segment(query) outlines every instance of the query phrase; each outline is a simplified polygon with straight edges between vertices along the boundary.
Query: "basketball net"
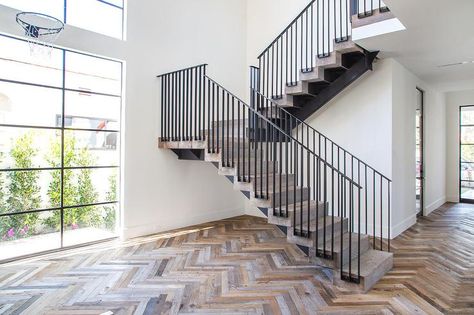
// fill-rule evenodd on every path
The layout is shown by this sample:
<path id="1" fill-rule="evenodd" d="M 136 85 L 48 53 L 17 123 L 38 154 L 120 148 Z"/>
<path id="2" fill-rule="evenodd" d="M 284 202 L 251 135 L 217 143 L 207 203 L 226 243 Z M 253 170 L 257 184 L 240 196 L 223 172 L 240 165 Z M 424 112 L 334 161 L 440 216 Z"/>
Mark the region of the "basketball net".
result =
<path id="1" fill-rule="evenodd" d="M 16 21 L 24 30 L 26 39 L 29 45 L 30 55 L 34 57 L 38 57 L 47 59 L 51 57 L 52 51 L 55 43 L 64 27 L 64 24 L 59 20 L 53 17 L 41 13 L 29 12 L 22 12 L 17 14 Z"/>

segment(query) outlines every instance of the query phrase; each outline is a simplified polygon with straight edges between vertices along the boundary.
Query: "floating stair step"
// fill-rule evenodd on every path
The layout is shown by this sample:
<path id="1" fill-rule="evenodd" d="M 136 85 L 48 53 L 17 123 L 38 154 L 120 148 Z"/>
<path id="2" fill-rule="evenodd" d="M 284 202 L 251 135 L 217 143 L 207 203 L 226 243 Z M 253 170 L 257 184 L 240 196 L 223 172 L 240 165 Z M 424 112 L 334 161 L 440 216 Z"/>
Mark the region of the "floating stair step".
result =
<path id="1" fill-rule="evenodd" d="M 295 107 L 294 102 L 293 96 L 284 94 L 281 98 L 275 99 L 272 101 L 279 106 L 284 107 Z"/>
<path id="2" fill-rule="evenodd" d="M 345 41 L 339 42 L 334 41 L 334 50 L 343 54 L 354 52 L 363 52 L 363 49 L 355 44 L 351 39 L 349 36 L 349 39 Z"/>
<path id="3" fill-rule="evenodd" d="M 268 172 L 273 173 L 273 169 L 278 170 L 278 161 L 274 163 L 263 163 L 263 165 L 258 164 L 255 166 L 254 160 L 250 160 L 251 162 L 249 167 L 247 160 L 245 167 L 242 159 L 240 163 L 236 163 L 233 167 L 224 167 L 220 165 L 219 170 L 219 175 L 233 176 L 237 176 L 237 166 L 239 166 L 241 174 L 248 174 L 267 174 Z"/>
<path id="4" fill-rule="evenodd" d="M 292 227 L 294 223 L 293 216 L 295 215 L 294 211 L 290 211 L 283 207 L 281 208 L 277 208 L 273 209 L 273 208 L 268 209 L 268 222 L 272 224 L 280 225 L 288 227 Z M 318 213 L 316 210 L 316 204 L 312 205 L 316 201 L 311 201 L 310 204 L 311 207 L 309 211 L 309 220 L 315 220 L 317 213 L 320 217 L 324 216 L 324 204 L 321 202 L 319 202 L 320 211 Z M 303 223 L 306 223 L 308 220 L 308 210 L 307 205 L 308 201 L 304 201 L 304 206 L 302 211 L 303 213 Z M 300 219 L 300 211 L 297 211 L 298 223 Z"/>
<path id="5" fill-rule="evenodd" d="M 267 179 L 267 174 L 265 174 L 261 177 L 259 172 L 258 174 L 250 176 L 250 182 L 242 182 L 243 178 L 242 174 L 239 182 L 236 175 L 233 181 L 235 190 L 243 191 L 248 192 L 255 192 L 255 184 L 254 180 L 257 179 L 257 189 L 258 193 L 263 192 L 263 195 L 267 193 L 266 185 Z M 268 174 L 269 188 L 269 194 L 273 189 L 273 173 Z M 288 175 L 288 180 L 289 186 L 293 186 L 294 180 L 294 175 Z M 285 186 L 281 189 L 286 191 L 286 175 L 281 175 L 282 179 L 282 182 L 285 182 Z M 280 190 L 279 189 L 278 178 L 279 180 L 280 175 L 275 175 L 275 179 L 277 183 L 276 191 Z M 262 177 L 263 182 L 262 184 L 260 180 Z M 248 179 L 248 174 L 246 174 L 246 179 Z M 263 184 L 262 190 L 259 188 Z"/>
<path id="6" fill-rule="evenodd" d="M 324 81 L 324 71 L 321 70 L 324 70 L 317 67 L 316 67 L 310 72 L 301 72 L 300 75 L 300 81 L 307 82 L 311 83 L 314 82 Z"/>
<path id="7" fill-rule="evenodd" d="M 342 55 L 339 51 L 335 51 L 332 53 L 327 57 L 319 58 L 317 55 L 316 60 L 316 66 L 321 68 L 324 69 L 338 67 L 342 67 Z"/>
<path id="8" fill-rule="evenodd" d="M 344 233 L 342 239 L 340 235 L 334 238 L 333 259 L 327 259 L 316 257 L 313 246 L 313 255 L 315 262 L 319 263 L 326 266 L 336 268 L 340 267 L 341 259 L 341 254 L 342 252 L 343 261 L 343 265 L 347 264 L 350 258 L 357 259 L 358 253 L 358 233 Z M 364 234 L 360 234 L 360 251 L 361 255 L 368 251 L 370 247 L 369 237 Z M 325 254 L 329 257 L 332 253 L 331 249 L 332 243 L 332 239 L 330 238 L 326 240 L 326 245 L 324 249 L 323 243 L 319 240 L 320 244 L 318 246 L 319 253 L 323 253 L 325 248 Z M 341 239 L 343 240 L 343 248 L 341 252 Z M 349 248 L 351 248 L 352 255 L 349 255 Z"/>
<path id="9" fill-rule="evenodd" d="M 368 291 L 388 272 L 393 268 L 393 253 L 370 249 L 360 256 L 360 281 L 359 288 L 364 292 Z M 356 278 L 358 274 L 358 262 L 357 257 L 350 262 L 352 267 L 351 274 L 351 278 Z M 349 265 L 347 264 L 343 266 L 343 275 L 347 277 L 349 276 Z M 340 279 L 340 269 L 336 269 L 335 279 Z"/>
<path id="10" fill-rule="evenodd" d="M 273 208 L 273 206 L 277 207 L 281 205 L 284 205 L 288 203 L 293 203 L 296 201 L 298 202 L 302 200 L 307 200 L 309 188 L 305 187 L 296 187 L 296 191 L 293 187 L 289 187 L 288 194 L 288 200 L 287 197 L 286 190 L 281 192 L 277 192 L 273 193 L 273 190 L 269 192 L 268 198 L 263 199 L 259 198 L 253 198 L 252 200 L 255 206 L 269 208 Z M 279 198 L 281 194 L 281 199 Z M 275 198 L 272 197 L 275 196 Z"/>
<path id="11" fill-rule="evenodd" d="M 318 220 L 315 219 L 311 220 L 309 228 L 309 236 L 307 235 L 308 229 L 308 221 L 304 222 L 302 226 L 300 223 L 301 218 L 297 211 L 296 218 L 296 224 L 291 230 L 288 234 L 288 240 L 292 243 L 313 248 L 316 240 L 316 232 L 318 239 L 318 243 L 323 247 L 324 240 L 332 240 L 332 216 L 323 216 L 318 218 Z M 343 220 L 343 233 L 347 232 L 348 226 L 348 221 L 346 218 L 342 219 L 339 217 L 334 217 L 334 237 L 336 238 L 340 237 L 341 231 L 341 220 Z M 326 238 L 323 237 L 326 233 Z"/>
<path id="12" fill-rule="evenodd" d="M 296 85 L 290 86 L 285 86 L 285 94 L 290 95 L 299 95 L 308 94 L 309 88 L 309 82 L 305 81 L 298 81 Z"/>

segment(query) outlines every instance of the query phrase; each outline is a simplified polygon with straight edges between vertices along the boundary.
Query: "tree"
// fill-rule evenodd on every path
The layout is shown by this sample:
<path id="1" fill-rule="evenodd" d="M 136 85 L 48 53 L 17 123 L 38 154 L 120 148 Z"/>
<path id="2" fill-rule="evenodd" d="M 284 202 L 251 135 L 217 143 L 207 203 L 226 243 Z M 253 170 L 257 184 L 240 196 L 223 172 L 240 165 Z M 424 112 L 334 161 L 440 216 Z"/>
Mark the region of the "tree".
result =
<path id="1" fill-rule="evenodd" d="M 93 185 L 91 177 L 91 169 L 81 169 L 78 175 L 77 182 L 77 204 L 81 205 L 85 205 L 97 202 L 98 194 Z M 101 218 L 97 206 L 87 206 L 77 209 L 77 216 L 78 214 L 77 222 L 89 226 L 99 227 L 101 224 Z M 94 165 L 94 162 L 88 150 L 86 149 L 81 149 L 76 157 L 77 161 L 77 165 L 86 166 Z"/>
<path id="2" fill-rule="evenodd" d="M 6 211 L 10 213 L 30 210 L 39 209 L 41 205 L 41 191 L 38 183 L 39 179 L 39 171 L 13 171 L 8 173 L 8 194 Z M 28 236 L 36 232 L 36 224 L 39 217 L 39 213 L 30 213 L 21 215 L 11 215 L 3 219 L 0 228 L 0 234 L 3 238 L 10 239 L 14 239 Z M 14 168 L 23 169 L 33 168 L 33 160 L 37 153 L 37 150 L 33 148 L 34 131 L 29 131 L 15 140 L 10 153 L 14 163 Z"/>
<path id="3" fill-rule="evenodd" d="M 77 193 L 73 178 L 74 176 L 73 170 L 69 169 L 64 169 L 63 202 L 64 205 L 75 205 Z M 53 171 L 51 174 L 51 181 L 50 181 L 47 193 L 50 203 L 53 207 L 59 207 L 61 204 L 61 171 Z M 51 140 L 48 154 L 45 158 L 49 165 L 53 167 L 61 167 L 61 156 L 62 152 L 61 147 L 61 141 L 58 136 Z M 64 162 L 65 166 L 70 166 L 75 164 L 75 139 L 69 135 L 65 135 L 64 140 Z M 45 219 L 44 223 L 48 226 L 56 230 L 60 229 L 60 211 L 54 211 L 53 215 Z M 68 212 L 64 214 L 65 224 L 73 221 Z"/>
<path id="4" fill-rule="evenodd" d="M 91 169 L 80 169 L 78 172 L 70 169 L 64 169 L 63 180 L 64 180 L 63 187 L 64 192 L 63 197 L 63 206 L 71 206 L 95 203 L 98 195 L 93 185 L 91 175 Z M 101 226 L 101 218 L 97 207 L 91 206 L 77 208 L 69 208 L 64 210 L 64 226 L 75 229 L 82 225 L 91 226 Z M 87 166 L 94 165 L 94 160 L 87 149 L 77 149 L 75 137 L 69 135 L 65 135 L 64 140 L 64 163 L 65 167 L 78 165 L 79 166 Z M 61 172 L 53 172 L 48 191 L 48 195 L 51 203 L 59 206 L 61 202 Z M 55 139 L 50 143 L 50 150 L 46 159 L 50 164 L 60 166 L 61 154 L 61 142 Z M 45 224 L 56 229 L 60 229 L 60 213 L 57 211 L 50 217 L 45 220 Z"/>
<path id="5" fill-rule="evenodd" d="M 116 207 L 113 205 L 105 205 L 104 208 L 104 221 L 106 229 L 111 231 L 115 231 L 116 221 Z M 117 173 L 115 172 L 108 177 L 109 185 L 109 189 L 106 195 L 106 201 L 111 202 L 117 201 Z"/>

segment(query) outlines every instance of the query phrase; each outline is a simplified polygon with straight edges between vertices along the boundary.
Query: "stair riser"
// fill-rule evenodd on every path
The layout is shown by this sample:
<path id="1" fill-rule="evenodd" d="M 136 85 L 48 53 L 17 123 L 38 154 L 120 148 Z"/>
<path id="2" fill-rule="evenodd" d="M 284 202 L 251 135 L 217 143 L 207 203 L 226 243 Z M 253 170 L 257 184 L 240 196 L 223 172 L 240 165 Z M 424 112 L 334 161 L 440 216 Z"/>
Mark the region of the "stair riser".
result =
<path id="1" fill-rule="evenodd" d="M 310 238 L 302 237 L 293 234 L 293 228 L 288 233 L 288 238 L 291 243 L 297 244 L 302 246 L 306 246 L 314 249 L 315 245 L 315 239 L 316 237 L 315 232 L 310 232 Z M 324 231 L 324 228 L 320 228 L 318 232 L 318 239 L 319 249 L 322 251 L 324 239 L 327 242 L 332 239 L 332 228 L 330 224 L 331 220 L 327 218 L 326 231 Z M 334 237 L 337 238 L 341 235 L 341 226 L 340 222 L 334 223 Z M 348 229 L 348 220 L 344 218 L 343 224 L 343 228 L 344 234 Z M 298 231 L 301 227 L 298 221 L 296 228 Z M 307 229 L 307 224 L 302 226 L 305 232 Z M 320 225 L 323 221 L 323 218 L 320 218 Z M 326 233 L 326 239 L 323 238 Z M 329 248 L 327 244 L 325 248 Z"/>
<path id="2" fill-rule="evenodd" d="M 288 217 L 285 216 L 286 212 L 287 211 L 282 210 L 282 214 L 280 217 L 278 208 L 275 210 L 275 214 L 273 214 L 273 208 L 271 208 L 270 210 L 269 208 L 268 222 L 272 224 L 281 225 L 292 228 L 294 220 L 293 219 L 294 213 L 292 212 L 288 212 Z M 309 221 L 316 219 L 316 211 L 311 210 L 310 213 Z M 303 213 L 303 222 L 305 225 L 308 221 L 308 217 L 306 209 Z M 323 210 L 319 214 L 320 216 L 324 216 Z M 299 213 L 298 211 L 298 215 L 299 217 Z M 322 209 L 322 205 L 321 208 Z"/>
<path id="3" fill-rule="evenodd" d="M 282 193 L 281 200 L 281 205 L 286 205 L 287 203 L 291 203 L 307 200 L 308 196 L 307 188 L 303 188 L 303 196 L 301 196 L 301 189 L 297 187 L 296 194 L 296 199 L 293 191 L 288 191 L 288 202 L 286 196 L 286 192 Z M 271 191 L 269 197 L 264 199 L 260 199 L 252 198 L 252 202 L 255 206 L 262 207 L 271 208 L 280 206 L 280 193 L 275 194 L 275 198 L 273 196 Z M 273 199 L 275 199 L 275 204 L 273 204 Z"/>
<path id="4" fill-rule="evenodd" d="M 310 249 L 310 254 L 314 262 L 323 264 L 328 267 L 334 268 L 335 269 L 340 268 L 341 260 L 341 256 L 339 252 L 334 252 L 334 259 L 332 260 L 322 259 L 315 256 L 314 247 L 312 252 Z M 349 254 L 349 247 L 344 248 L 342 258 L 343 256 L 343 265 L 349 264 L 349 258 L 354 259 L 358 257 L 358 248 L 357 243 L 353 238 L 352 249 L 351 247 L 352 253 L 351 257 Z M 369 250 L 370 244 L 367 238 L 361 238 L 360 249 L 360 254 L 362 255 Z M 329 256 L 331 253 L 331 247 L 326 245 L 326 252 Z M 353 267 L 356 272 L 357 270 L 357 266 L 356 263 Z M 319 250 L 321 251 L 324 249 L 320 245 Z M 336 249 L 334 250 L 340 251 L 340 248 Z M 339 244 L 334 246 L 340 246 Z"/>
<path id="5" fill-rule="evenodd" d="M 371 252 L 375 252 L 372 250 L 368 250 L 361 258 L 361 275 L 359 284 L 348 283 L 341 279 L 341 274 L 340 267 L 334 270 L 334 283 L 337 285 L 353 291 L 360 291 L 364 293 L 368 292 L 383 276 L 393 268 L 393 254 L 385 252 L 384 253 L 380 252 L 378 254 L 379 258 L 375 260 L 368 260 L 366 255 L 371 256 Z M 352 266 L 351 275 L 355 280 L 358 276 L 358 263 L 356 259 L 353 259 Z M 345 277 L 349 277 L 349 272 L 348 265 L 346 264 L 342 273 Z"/>
<path id="6" fill-rule="evenodd" d="M 236 190 L 247 191 L 255 192 L 255 186 L 253 181 L 249 182 L 251 183 L 244 183 L 240 182 L 238 183 L 236 182 L 235 186 Z M 262 190 L 265 195 L 267 192 L 266 179 L 267 178 L 263 177 L 263 185 L 261 185 L 260 180 L 257 179 L 257 191 L 259 194 Z M 271 194 L 273 193 L 273 182 L 271 176 L 269 179 L 268 193 Z M 278 193 L 280 190 L 279 182 L 276 182 L 275 188 L 275 192 Z M 294 179 L 290 180 L 289 178 L 288 183 L 288 187 L 293 187 L 294 183 Z M 286 191 L 286 180 L 284 184 L 282 182 L 282 187 L 281 191 Z"/>

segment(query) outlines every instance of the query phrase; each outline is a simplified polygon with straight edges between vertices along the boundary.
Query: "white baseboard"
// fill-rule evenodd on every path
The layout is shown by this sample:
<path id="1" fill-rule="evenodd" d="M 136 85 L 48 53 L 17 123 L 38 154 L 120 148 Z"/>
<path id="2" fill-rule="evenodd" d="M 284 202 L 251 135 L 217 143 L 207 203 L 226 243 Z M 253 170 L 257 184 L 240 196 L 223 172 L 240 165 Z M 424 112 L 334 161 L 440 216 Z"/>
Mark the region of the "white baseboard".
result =
<path id="1" fill-rule="evenodd" d="M 407 218 L 401 222 L 394 226 L 392 226 L 391 235 L 391 239 L 395 238 L 413 225 L 416 224 L 416 213 L 412 215 L 411 215 Z"/>
<path id="2" fill-rule="evenodd" d="M 446 200 L 447 202 L 458 203 L 460 202 L 459 197 L 460 196 L 447 196 Z"/>
<path id="3" fill-rule="evenodd" d="M 237 209 L 233 209 L 203 214 L 193 216 L 179 217 L 179 224 L 171 223 L 167 222 L 163 223 L 153 223 L 135 226 L 128 227 L 124 227 L 121 235 L 121 239 L 125 240 L 137 237 L 154 234 L 190 226 L 224 219 L 238 216 L 246 214 L 244 208 L 239 208 Z"/>
<path id="4" fill-rule="evenodd" d="M 423 212 L 423 215 L 426 216 L 430 214 L 433 211 L 437 209 L 443 205 L 447 200 L 446 196 L 443 196 L 429 205 L 425 206 L 425 208 Z"/>

